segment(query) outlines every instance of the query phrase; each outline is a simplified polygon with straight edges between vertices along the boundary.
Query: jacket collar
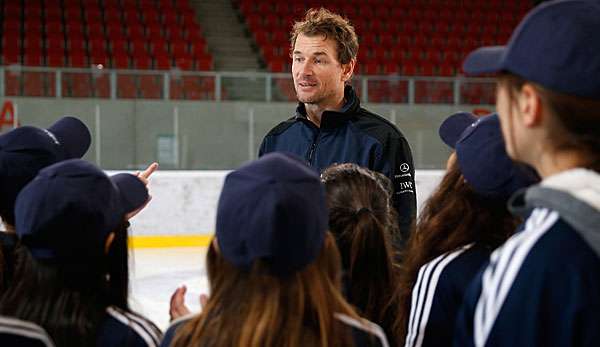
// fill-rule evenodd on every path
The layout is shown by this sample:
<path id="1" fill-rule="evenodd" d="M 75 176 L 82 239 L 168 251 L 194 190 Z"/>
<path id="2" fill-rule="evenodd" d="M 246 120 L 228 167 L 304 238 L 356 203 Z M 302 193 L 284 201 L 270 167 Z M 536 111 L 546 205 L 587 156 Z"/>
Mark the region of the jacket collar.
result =
<path id="1" fill-rule="evenodd" d="M 340 126 L 356 116 L 360 107 L 360 101 L 351 85 L 346 85 L 344 91 L 344 98 L 346 101 L 341 110 L 337 111 L 328 110 L 323 112 L 321 120 L 321 129 L 335 128 Z M 300 102 L 296 108 L 295 119 L 300 121 L 307 122 L 314 125 L 307 117 L 304 103 Z"/>

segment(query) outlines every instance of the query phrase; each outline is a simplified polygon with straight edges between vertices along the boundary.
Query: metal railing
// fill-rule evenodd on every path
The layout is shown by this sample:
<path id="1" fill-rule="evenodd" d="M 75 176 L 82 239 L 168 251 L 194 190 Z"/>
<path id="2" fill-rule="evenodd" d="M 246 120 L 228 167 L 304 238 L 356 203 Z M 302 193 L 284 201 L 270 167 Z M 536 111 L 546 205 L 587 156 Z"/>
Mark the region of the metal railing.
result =
<path id="1" fill-rule="evenodd" d="M 237 72 L 193 72 L 176 69 L 170 70 L 115 70 L 96 67 L 88 68 L 63 68 L 29 67 L 17 65 L 0 66 L 0 96 L 70 98 L 129 99 L 228 101 L 293 102 L 296 98 L 291 73 Z M 364 103 L 425 104 L 446 104 L 450 105 L 469 104 L 493 104 L 495 95 L 495 80 L 489 78 L 443 77 L 412 77 L 392 75 L 386 76 L 374 76 L 358 75 L 353 77 L 352 84 Z"/>

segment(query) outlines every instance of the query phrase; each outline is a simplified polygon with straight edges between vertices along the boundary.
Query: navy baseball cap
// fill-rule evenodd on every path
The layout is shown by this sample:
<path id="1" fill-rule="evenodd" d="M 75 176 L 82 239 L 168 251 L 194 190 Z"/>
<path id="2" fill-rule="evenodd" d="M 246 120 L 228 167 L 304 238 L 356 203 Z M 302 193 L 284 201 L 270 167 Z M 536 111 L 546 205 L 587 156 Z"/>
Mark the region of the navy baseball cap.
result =
<path id="1" fill-rule="evenodd" d="M 249 270 L 256 259 L 263 259 L 268 265 L 275 276 L 285 276 L 300 270 L 315 260 L 323 245 L 325 234 L 328 228 L 328 212 L 325 199 L 325 193 L 318 174 L 294 155 L 274 152 L 263 156 L 259 159 L 246 164 L 226 176 L 218 204 L 216 230 L 216 238 L 221 252 L 225 259 L 241 270 Z"/>
<path id="2" fill-rule="evenodd" d="M 23 244 L 29 249 L 34 257 L 40 259 L 73 259 L 85 257 L 96 257 L 104 255 L 106 237 L 124 221 L 125 215 L 138 209 L 148 200 L 148 193 L 145 185 L 136 176 L 129 174 L 119 174 L 109 177 L 103 171 L 92 164 L 80 159 L 72 159 L 57 163 L 41 170 L 37 176 L 19 194 L 15 205 L 16 231 Z"/>
<path id="3" fill-rule="evenodd" d="M 482 47 L 470 53 L 463 64 L 464 71 L 470 74 L 492 73 L 506 71 L 517 75 L 555 91 L 582 97 L 598 99 L 600 95 L 600 38 L 598 34 L 600 26 L 600 2 L 588 0 L 565 0 L 545 2 L 528 13 L 515 30 L 506 46 Z"/>
<path id="4" fill-rule="evenodd" d="M 19 191 L 36 176 L 40 169 L 63 160 L 82 157 L 88 149 L 91 143 L 91 135 L 85 124 L 77 118 L 67 116 L 60 119 L 47 129 L 30 126 L 19 127 L 4 134 L 0 135 L 0 209 L 7 218 L 12 218 L 14 204 Z"/>
<path id="5" fill-rule="evenodd" d="M 439 134 L 442 140 L 456 151 L 457 161 L 462 174 L 471 187 L 481 195 L 504 198 L 508 198 L 516 191 L 538 182 L 539 178 L 534 170 L 522 164 L 514 162 L 507 154 L 498 116 L 494 114 L 488 116 L 478 117 L 466 112 L 462 112 L 451 115 L 439 127 Z"/>

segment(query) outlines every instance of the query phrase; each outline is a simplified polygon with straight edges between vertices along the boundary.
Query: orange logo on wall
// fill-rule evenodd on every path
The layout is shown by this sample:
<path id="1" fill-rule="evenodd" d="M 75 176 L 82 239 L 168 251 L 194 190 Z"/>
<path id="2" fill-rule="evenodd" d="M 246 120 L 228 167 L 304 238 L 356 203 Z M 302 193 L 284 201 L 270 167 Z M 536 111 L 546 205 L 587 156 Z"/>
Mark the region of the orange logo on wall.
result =
<path id="1" fill-rule="evenodd" d="M 15 127 L 14 121 L 15 119 L 15 115 L 13 103 L 10 101 L 5 101 L 2 107 L 2 109 L 0 113 L 0 132 L 2 132 L 5 126 L 7 126 L 11 128 Z"/>

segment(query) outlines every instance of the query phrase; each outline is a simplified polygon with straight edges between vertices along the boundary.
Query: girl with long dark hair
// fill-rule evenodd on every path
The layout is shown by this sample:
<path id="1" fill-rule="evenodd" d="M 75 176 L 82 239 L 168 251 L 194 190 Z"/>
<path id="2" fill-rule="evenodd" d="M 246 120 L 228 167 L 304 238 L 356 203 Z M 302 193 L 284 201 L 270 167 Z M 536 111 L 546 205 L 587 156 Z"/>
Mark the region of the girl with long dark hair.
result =
<path id="1" fill-rule="evenodd" d="M 452 341 L 456 316 L 469 283 L 475 276 L 480 267 L 486 262 L 491 252 L 511 235 L 520 220 L 510 214 L 506 206 L 507 200 L 512 193 L 535 182 L 537 176 L 530 170 L 512 162 L 504 150 L 504 144 L 497 115 L 486 116 L 479 119 L 468 113 L 457 113 L 445 120 L 440 128 L 440 135 L 443 141 L 455 150 L 448 159 L 447 170 L 438 187 L 427 201 L 419 218 L 416 232 L 409 238 L 401 266 L 400 279 L 396 294 L 400 305 L 400 313 L 395 324 L 401 338 L 399 343 L 407 347 L 418 346 L 448 346 Z"/>
<path id="2" fill-rule="evenodd" d="M 91 134 L 85 124 L 77 118 L 67 116 L 60 119 L 46 129 L 30 126 L 22 126 L 0 135 L 0 217 L 3 228 L 0 232 L 0 296 L 11 282 L 15 267 L 14 253 L 18 243 L 14 228 L 15 222 L 14 209 L 16 199 L 21 189 L 31 181 L 42 168 L 66 159 L 81 158 L 87 151 L 91 143 Z"/>
<path id="3" fill-rule="evenodd" d="M 391 184 L 386 177 L 354 164 L 347 163 L 331 166 L 322 173 L 321 178 L 325 186 L 329 216 L 330 231 L 335 237 L 341 256 L 344 275 L 343 280 L 346 298 L 366 318 L 382 326 L 391 342 L 396 340 L 396 332 L 393 328 L 399 306 L 393 295 L 397 284 L 397 268 L 395 264 L 391 238 L 396 227 L 394 210 L 391 201 L 390 191 L 387 187 Z"/>
<path id="4" fill-rule="evenodd" d="M 498 73 L 496 104 L 508 153 L 511 157 L 535 167 L 542 177 L 542 182 L 512 196 L 509 207 L 513 213 L 525 219 L 518 232 L 491 255 L 488 265 L 475 280 L 466 297 L 459 321 L 455 346 L 597 346 L 600 336 L 598 321 L 600 317 L 600 61 L 600 38 L 597 34 L 600 27 L 600 3 L 596 1 L 567 0 L 548 2 L 540 5 L 530 12 L 514 32 L 507 46 L 480 48 L 468 56 L 464 64 L 464 70 L 471 73 Z"/>
<path id="5" fill-rule="evenodd" d="M 0 314 L 35 323 L 45 329 L 57 345 L 62 347 L 101 346 L 157 346 L 161 335 L 159 330 L 145 318 L 131 311 L 128 304 L 128 284 L 129 280 L 127 238 L 128 217 L 144 206 L 149 197 L 143 180 L 133 175 L 121 174 L 109 178 L 99 169 L 83 160 L 73 159 L 50 166 L 40 171 L 37 177 L 22 190 L 17 199 L 15 210 L 16 232 L 23 245 L 16 250 L 17 264 L 14 279 L 0 300 Z"/>

